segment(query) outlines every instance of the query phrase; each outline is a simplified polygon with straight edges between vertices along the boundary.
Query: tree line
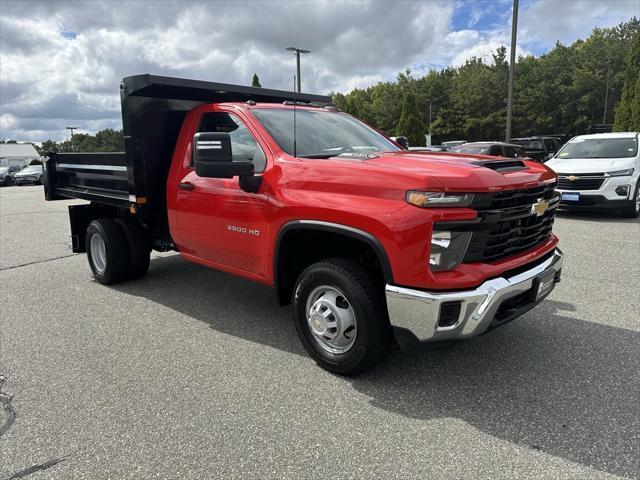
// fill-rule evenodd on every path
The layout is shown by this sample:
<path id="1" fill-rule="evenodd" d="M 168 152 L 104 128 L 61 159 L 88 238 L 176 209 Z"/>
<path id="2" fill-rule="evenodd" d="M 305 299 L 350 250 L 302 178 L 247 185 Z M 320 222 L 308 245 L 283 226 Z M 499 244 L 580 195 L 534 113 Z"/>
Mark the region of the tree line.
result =
<path id="1" fill-rule="evenodd" d="M 640 20 L 634 18 L 613 28 L 596 28 L 586 40 L 578 40 L 569 46 L 558 43 L 547 53 L 540 56 L 520 56 L 516 62 L 513 107 L 512 137 L 551 134 L 583 134 L 594 124 L 614 123 L 617 130 L 640 130 Z M 436 143 L 448 140 L 503 140 L 505 135 L 508 64 L 506 47 L 500 47 L 493 55 L 492 63 L 474 57 L 461 66 L 430 71 L 420 78 L 415 78 L 409 69 L 399 74 L 395 82 L 382 82 L 365 89 L 357 89 L 347 94 L 333 93 L 333 101 L 339 108 L 360 118 L 389 135 L 405 135 L 412 145 L 425 145 L 424 134 L 430 131 Z"/>
<path id="2" fill-rule="evenodd" d="M 540 56 L 520 56 L 516 62 L 513 107 L 512 137 L 546 134 L 560 134 L 575 135 L 585 133 L 592 125 L 613 123 L 616 131 L 640 131 L 640 21 L 635 17 L 613 28 L 596 28 L 586 40 L 578 40 L 568 46 L 558 43 L 548 52 Z M 469 59 L 463 66 L 430 71 L 417 79 L 409 69 L 399 74 L 396 81 L 379 83 L 365 89 L 356 89 L 346 94 L 332 93 L 332 99 L 337 107 L 365 121 L 390 136 L 405 135 L 413 146 L 425 145 L 425 133 L 432 132 L 434 144 L 449 140 L 503 140 L 505 131 L 508 66 L 506 47 L 502 46 L 493 55 L 492 63 L 478 58 Z M 106 129 L 95 134 L 75 134 L 72 139 L 61 142 L 49 140 L 36 147 L 41 154 L 51 151 L 124 151 L 123 130 Z M 261 87 L 258 75 L 254 73 L 251 85 Z"/>

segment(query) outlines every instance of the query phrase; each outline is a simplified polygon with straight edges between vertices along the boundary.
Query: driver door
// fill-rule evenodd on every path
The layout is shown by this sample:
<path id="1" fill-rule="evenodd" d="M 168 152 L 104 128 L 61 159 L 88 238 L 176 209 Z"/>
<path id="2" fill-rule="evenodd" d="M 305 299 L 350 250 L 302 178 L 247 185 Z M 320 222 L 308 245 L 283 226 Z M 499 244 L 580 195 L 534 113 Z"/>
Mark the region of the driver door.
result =
<path id="1" fill-rule="evenodd" d="M 241 190 L 237 177 L 229 179 L 198 177 L 192 165 L 179 178 L 177 218 L 179 223 L 183 252 L 213 266 L 224 266 L 228 270 L 242 271 L 252 276 L 265 277 L 265 266 L 267 195 L 263 193 L 248 193 Z M 228 112 L 203 112 L 197 132 L 227 132 L 231 140 L 233 161 L 253 161 L 256 173 L 262 173 L 266 166 L 266 157 L 263 149 L 247 125 L 238 115 Z"/>

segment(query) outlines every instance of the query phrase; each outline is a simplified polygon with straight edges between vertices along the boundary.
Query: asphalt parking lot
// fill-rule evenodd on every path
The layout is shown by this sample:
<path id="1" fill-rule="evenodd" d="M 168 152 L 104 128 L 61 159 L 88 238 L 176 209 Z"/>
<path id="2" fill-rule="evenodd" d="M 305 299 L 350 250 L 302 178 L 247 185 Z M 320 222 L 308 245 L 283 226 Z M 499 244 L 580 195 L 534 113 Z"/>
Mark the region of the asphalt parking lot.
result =
<path id="1" fill-rule="evenodd" d="M 288 307 L 280 308 L 271 289 L 184 262 L 175 254 L 153 254 L 148 277 L 108 288 L 93 281 L 84 255 L 71 255 L 66 208 L 70 202 L 43 202 L 42 187 L 0 188 L 0 373 L 6 378 L 0 394 L 0 478 L 196 478 L 317 479 L 336 478 L 504 479 L 521 478 L 577 479 L 638 478 L 640 451 L 640 221 L 600 215 L 560 214 L 555 228 L 566 256 L 562 282 L 544 303 L 520 319 L 485 336 L 451 346 L 425 349 L 415 353 L 393 352 L 383 365 L 357 378 L 341 378 L 317 368 L 299 345 Z"/>

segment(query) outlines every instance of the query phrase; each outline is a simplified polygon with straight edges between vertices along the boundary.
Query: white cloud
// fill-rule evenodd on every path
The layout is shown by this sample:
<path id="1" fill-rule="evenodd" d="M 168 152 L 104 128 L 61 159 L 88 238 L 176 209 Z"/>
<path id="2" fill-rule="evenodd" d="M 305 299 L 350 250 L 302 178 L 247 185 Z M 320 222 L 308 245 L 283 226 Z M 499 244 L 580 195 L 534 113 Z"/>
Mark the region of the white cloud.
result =
<path id="1" fill-rule="evenodd" d="M 451 31 L 454 2 L 317 1 L 240 1 L 193 2 L 173 0 L 153 1 L 0 1 L 0 138 L 41 141 L 46 138 L 64 139 L 66 125 L 74 124 L 87 131 L 120 127 L 118 83 L 123 76 L 150 73 L 249 85 L 253 72 L 257 72 L 264 87 L 292 89 L 295 60 L 284 48 L 293 45 L 309 48 L 313 53 L 303 58 L 302 79 L 303 90 L 321 93 L 352 90 L 395 78 L 398 72 L 409 66 L 418 75 L 431 67 L 458 65 L 474 55 L 489 60 L 497 47 L 509 44 L 509 15 L 494 13 L 497 24 L 484 31 L 476 28 L 489 15 L 471 3 L 470 30 Z M 555 42 L 554 31 L 567 32 L 558 39 L 575 38 L 599 23 L 628 19 L 630 1 L 607 2 L 607 9 L 586 7 L 600 4 L 578 0 L 579 10 L 565 8 L 565 1 L 527 3 L 521 10 L 520 54 L 542 41 Z"/>
<path id="2" fill-rule="evenodd" d="M 530 48 L 548 48 L 554 45 L 556 41 L 566 44 L 570 44 L 578 38 L 586 38 L 595 27 L 610 27 L 628 20 L 634 16 L 640 17 L 640 1 L 636 0 L 538 0 L 524 5 L 519 11 L 518 40 Z"/>

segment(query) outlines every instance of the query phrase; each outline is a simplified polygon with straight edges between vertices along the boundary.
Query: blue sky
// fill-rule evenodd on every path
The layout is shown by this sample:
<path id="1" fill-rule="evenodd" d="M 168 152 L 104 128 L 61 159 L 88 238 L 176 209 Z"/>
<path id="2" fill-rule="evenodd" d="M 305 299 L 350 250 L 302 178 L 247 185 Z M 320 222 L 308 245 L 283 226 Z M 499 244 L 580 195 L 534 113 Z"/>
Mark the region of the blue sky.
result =
<path id="1" fill-rule="evenodd" d="M 293 45 L 310 49 L 312 53 L 303 59 L 302 90 L 323 93 L 334 91 L 346 92 L 393 79 L 408 66 L 417 78 L 432 68 L 462 65 L 468 58 L 479 57 L 489 61 L 498 47 L 510 44 L 512 0 L 426 0 L 420 1 L 350 0 L 239 0 L 235 1 L 159 0 L 22 1 L 0 0 L 0 138 L 39 142 L 49 138 L 61 141 L 66 136 L 65 125 L 76 124 L 81 132 L 93 132 L 106 128 L 121 128 L 118 87 L 121 78 L 132 74 L 149 73 L 248 85 L 256 72 L 265 88 L 291 89 L 295 58 L 284 49 Z M 640 0 L 520 0 L 517 55 L 544 54 L 558 41 L 567 44 L 588 36 L 594 27 L 610 27 L 640 14 Z"/>

